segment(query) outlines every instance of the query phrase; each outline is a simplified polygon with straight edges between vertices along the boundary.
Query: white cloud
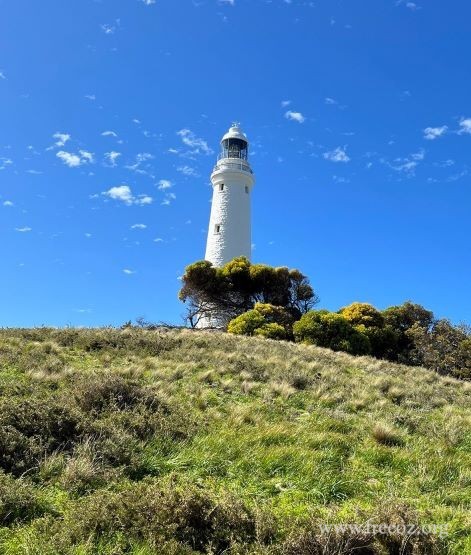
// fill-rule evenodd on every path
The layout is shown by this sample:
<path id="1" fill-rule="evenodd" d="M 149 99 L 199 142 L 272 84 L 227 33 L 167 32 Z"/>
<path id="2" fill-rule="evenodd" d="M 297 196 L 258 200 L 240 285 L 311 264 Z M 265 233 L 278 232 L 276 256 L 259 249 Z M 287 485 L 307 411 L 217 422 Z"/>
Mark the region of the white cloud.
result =
<path id="1" fill-rule="evenodd" d="M 7 168 L 7 166 L 9 166 L 13 165 L 13 161 L 10 158 L 0 157 L 0 170 L 3 170 Z"/>
<path id="2" fill-rule="evenodd" d="M 326 97 L 325 100 L 325 104 L 330 105 L 336 105 L 339 103 L 336 100 L 330 97 Z"/>
<path id="3" fill-rule="evenodd" d="M 135 224 L 131 226 L 131 229 L 146 229 L 147 227 L 147 225 L 145 224 Z"/>
<path id="4" fill-rule="evenodd" d="M 56 155 L 64 164 L 71 168 L 81 166 L 81 165 L 94 162 L 93 154 L 87 151 L 80 150 L 78 154 L 62 151 L 57 152 Z"/>
<path id="5" fill-rule="evenodd" d="M 88 163 L 94 163 L 94 154 L 87 151 L 81 150 L 79 152 L 81 156 L 83 162 Z"/>
<path id="6" fill-rule="evenodd" d="M 54 139 L 57 139 L 57 142 L 54 144 L 58 147 L 62 147 L 71 139 L 71 135 L 66 133 L 64 133 L 56 132 L 53 136 Z"/>
<path id="7" fill-rule="evenodd" d="M 425 157 L 425 151 L 424 149 L 420 149 L 417 153 L 414 153 L 409 156 L 414 160 L 418 161 L 422 161 Z"/>
<path id="8" fill-rule="evenodd" d="M 328 152 L 323 153 L 323 157 L 327 160 L 329 160 L 333 162 L 348 162 L 350 161 L 350 157 L 346 154 L 345 148 L 338 147 L 333 150 Z"/>
<path id="9" fill-rule="evenodd" d="M 205 140 L 196 136 L 191 130 L 187 129 L 182 129 L 176 133 L 181 137 L 183 143 L 187 146 L 193 149 L 192 153 L 196 154 L 203 153 L 208 155 L 213 153 L 212 149 L 210 148 Z"/>
<path id="10" fill-rule="evenodd" d="M 103 194 L 114 200 L 118 200 L 123 202 L 127 204 L 132 204 L 134 199 L 133 195 L 129 186 L 125 185 L 118 186 L 112 187 L 107 191 L 101 194 Z"/>
<path id="11" fill-rule="evenodd" d="M 125 268 L 124 270 L 123 268 L 123 273 L 127 275 L 131 275 L 136 273 L 135 271 L 127 268 Z"/>
<path id="12" fill-rule="evenodd" d="M 6 77 L 3 71 L 0 71 L 0 79 L 5 80 L 6 80 Z"/>
<path id="13" fill-rule="evenodd" d="M 128 169 L 140 174 L 145 175 L 150 175 L 146 169 L 141 168 L 142 164 L 150 160 L 154 159 L 153 155 L 149 153 L 140 153 L 136 155 L 136 160 L 134 164 L 125 166 Z M 150 168 L 150 164 L 146 164 L 145 166 L 148 170 Z"/>
<path id="14" fill-rule="evenodd" d="M 116 30 L 120 25 L 120 19 L 116 19 L 115 24 L 102 24 L 101 27 L 102 31 L 107 35 L 114 34 Z"/>
<path id="15" fill-rule="evenodd" d="M 19 228 L 15 228 L 15 231 L 19 232 L 24 233 L 32 231 L 32 228 L 27 226 L 26 226 Z"/>
<path id="16" fill-rule="evenodd" d="M 115 167 L 117 159 L 121 156 L 121 152 L 111 151 L 106 153 L 105 152 L 105 157 L 106 163 L 110 166 Z"/>
<path id="17" fill-rule="evenodd" d="M 281 102 L 281 106 L 284 108 L 289 106 L 291 104 L 291 100 L 285 100 Z"/>
<path id="18" fill-rule="evenodd" d="M 171 204 L 172 201 L 176 199 L 176 195 L 173 193 L 167 193 L 165 196 L 164 200 L 161 203 L 161 205 L 167 206 Z"/>
<path id="19" fill-rule="evenodd" d="M 235 0 L 219 0 L 219 3 L 222 4 L 227 4 L 231 6 L 234 6 L 235 4 Z"/>
<path id="20" fill-rule="evenodd" d="M 8 200 L 7 200 L 3 202 L 3 206 L 7 207 L 11 207 L 15 205 L 14 204 L 12 201 Z"/>
<path id="21" fill-rule="evenodd" d="M 142 0 L 143 3 L 147 6 L 149 6 L 155 4 L 156 0 Z"/>
<path id="22" fill-rule="evenodd" d="M 139 195 L 136 200 L 135 203 L 139 205 L 148 205 L 152 203 L 153 202 L 153 198 L 147 195 Z"/>
<path id="23" fill-rule="evenodd" d="M 147 205 L 153 202 L 153 198 L 147 195 L 142 195 L 134 196 L 131 189 L 128 185 L 123 184 L 118 186 L 112 187 L 107 191 L 106 191 L 101 194 L 110 198 L 124 203 L 129 206 L 132 205 Z"/>
<path id="24" fill-rule="evenodd" d="M 116 132 L 109 130 L 105 131 L 101 134 L 101 135 L 105 137 L 116 137 L 118 136 Z"/>
<path id="25" fill-rule="evenodd" d="M 73 167 L 77 167 L 81 165 L 81 159 L 79 155 L 63 151 L 59 151 L 56 155 L 57 157 L 63 161 L 63 163 L 72 168 Z"/>
<path id="26" fill-rule="evenodd" d="M 457 132 L 460 134 L 471 134 L 471 118 L 462 118 L 460 121 L 459 126 L 460 124 L 460 130 Z"/>
<path id="27" fill-rule="evenodd" d="M 158 187 L 159 190 L 166 190 L 172 188 L 173 185 L 171 181 L 165 179 L 161 179 L 159 182 Z"/>
<path id="28" fill-rule="evenodd" d="M 303 123 L 305 120 L 305 118 L 302 113 L 293 111 L 292 110 L 288 110 L 285 114 L 285 118 L 291 121 L 295 121 L 299 123 Z"/>
<path id="29" fill-rule="evenodd" d="M 424 160 L 425 156 L 425 150 L 421 148 L 418 152 L 410 154 L 407 158 L 396 158 L 391 164 L 383 159 L 381 162 L 386 164 L 394 170 L 398 172 L 402 172 L 410 176 L 415 175 L 415 171 L 420 162 Z"/>
<path id="30" fill-rule="evenodd" d="M 428 140 L 434 140 L 443 135 L 447 132 L 448 128 L 445 124 L 444 126 L 438 127 L 428 127 L 424 129 L 424 138 Z"/>
<path id="31" fill-rule="evenodd" d="M 396 5 L 396 6 L 403 5 L 407 8 L 412 11 L 415 11 L 421 9 L 416 3 L 409 0 L 397 0 Z"/>
<path id="32" fill-rule="evenodd" d="M 198 177 L 199 175 L 197 171 L 193 168 L 187 165 L 183 166 L 181 166 L 177 168 L 177 172 L 178 171 L 183 174 L 190 177 Z"/>
<path id="33" fill-rule="evenodd" d="M 91 101 L 95 101 L 96 99 L 96 95 L 92 94 L 88 94 L 83 97 Z"/>
<path id="34" fill-rule="evenodd" d="M 159 243 L 163 242 L 163 239 L 159 237 L 158 237 L 154 239 L 154 242 Z"/>

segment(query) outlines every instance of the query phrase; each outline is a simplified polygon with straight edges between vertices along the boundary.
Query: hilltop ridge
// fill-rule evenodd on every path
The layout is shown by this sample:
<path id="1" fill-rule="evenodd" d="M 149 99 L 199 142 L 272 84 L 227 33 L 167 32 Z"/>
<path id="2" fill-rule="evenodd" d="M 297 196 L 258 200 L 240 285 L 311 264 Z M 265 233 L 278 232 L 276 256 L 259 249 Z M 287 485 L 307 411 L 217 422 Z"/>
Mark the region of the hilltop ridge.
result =
<path id="1" fill-rule="evenodd" d="M 131 329 L 6 329 L 0 331 L 0 552 L 9 554 L 234 553 L 271 554 L 362 553 L 467 553 L 471 551 L 469 504 L 471 488 L 470 384 L 418 368 L 292 343 L 189 330 Z M 368 521 L 446 526 L 446 534 L 401 535 L 322 531 L 322 523 L 364 523 Z"/>

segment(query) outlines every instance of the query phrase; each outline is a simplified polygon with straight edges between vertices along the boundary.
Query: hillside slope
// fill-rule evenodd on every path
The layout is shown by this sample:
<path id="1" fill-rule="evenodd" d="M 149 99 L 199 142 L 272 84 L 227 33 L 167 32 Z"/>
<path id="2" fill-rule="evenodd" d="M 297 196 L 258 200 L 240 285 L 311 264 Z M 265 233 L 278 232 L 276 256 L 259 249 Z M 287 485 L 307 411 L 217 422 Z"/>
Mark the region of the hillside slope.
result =
<path id="1" fill-rule="evenodd" d="M 11 554 L 172 554 L 211 553 L 293 554 L 471 553 L 469 504 L 471 499 L 470 385 L 418 368 L 407 367 L 307 346 L 186 330 L 0 330 L 0 470 L 0 553 Z M 440 531 L 408 537 L 407 533 L 321 529 L 325 523 L 446 524 L 446 537 L 440 538 Z"/>

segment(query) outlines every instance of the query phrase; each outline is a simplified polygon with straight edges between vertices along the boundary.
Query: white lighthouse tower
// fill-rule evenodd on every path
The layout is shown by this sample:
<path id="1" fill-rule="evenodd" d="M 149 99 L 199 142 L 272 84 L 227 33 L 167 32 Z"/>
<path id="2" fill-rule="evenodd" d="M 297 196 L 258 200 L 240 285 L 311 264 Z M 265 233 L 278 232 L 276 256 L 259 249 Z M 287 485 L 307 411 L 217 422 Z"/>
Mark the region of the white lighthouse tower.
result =
<path id="1" fill-rule="evenodd" d="M 229 130 L 223 137 L 221 141 L 221 151 L 211 176 L 213 191 L 212 203 L 205 258 L 218 268 L 238 256 L 244 256 L 251 260 L 251 193 L 255 180 L 248 158 L 249 143 L 238 123 L 233 123 Z"/>

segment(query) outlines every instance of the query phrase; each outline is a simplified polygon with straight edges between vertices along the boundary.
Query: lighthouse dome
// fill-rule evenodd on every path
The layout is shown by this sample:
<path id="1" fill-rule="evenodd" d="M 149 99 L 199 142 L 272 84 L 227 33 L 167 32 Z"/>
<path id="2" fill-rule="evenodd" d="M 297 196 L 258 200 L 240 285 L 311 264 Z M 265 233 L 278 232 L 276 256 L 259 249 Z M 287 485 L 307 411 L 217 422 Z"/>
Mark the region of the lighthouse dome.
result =
<path id="1" fill-rule="evenodd" d="M 246 135 L 245 134 L 242 130 L 239 123 L 235 122 L 231 125 L 231 126 L 227 133 L 222 137 L 221 143 L 225 143 L 223 142 L 230 139 L 237 139 L 243 141 L 248 144 L 248 140 Z"/>

